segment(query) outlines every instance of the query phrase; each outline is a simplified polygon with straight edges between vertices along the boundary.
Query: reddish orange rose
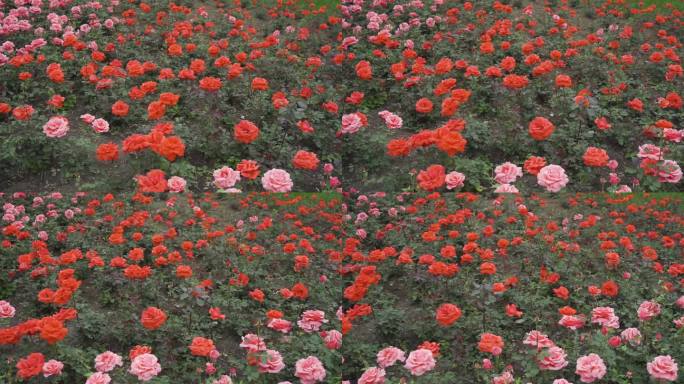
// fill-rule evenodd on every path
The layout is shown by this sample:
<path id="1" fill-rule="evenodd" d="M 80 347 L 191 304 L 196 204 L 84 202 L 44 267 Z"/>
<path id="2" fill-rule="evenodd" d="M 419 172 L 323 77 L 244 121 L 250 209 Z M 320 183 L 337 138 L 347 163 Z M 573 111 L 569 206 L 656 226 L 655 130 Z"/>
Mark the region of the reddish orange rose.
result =
<path id="1" fill-rule="evenodd" d="M 247 120 L 242 120 L 234 126 L 234 137 L 239 143 L 249 144 L 257 139 L 259 135 L 259 128 L 253 123 Z"/>
<path id="2" fill-rule="evenodd" d="M 318 166 L 320 161 L 315 153 L 302 150 L 299 150 L 295 155 L 292 161 L 294 167 L 300 169 L 311 170 L 315 170 Z"/>
<path id="3" fill-rule="evenodd" d="M 155 330 L 159 328 L 166 322 L 167 318 L 166 313 L 162 310 L 158 308 L 154 307 L 148 307 L 142 312 L 141 316 L 140 321 L 144 328 L 151 330 Z"/>
<path id="4" fill-rule="evenodd" d="M 529 124 L 528 131 L 530 136 L 534 139 L 540 141 L 547 139 L 553 132 L 555 128 L 553 124 L 547 119 L 543 117 L 535 117 Z"/>
<path id="5" fill-rule="evenodd" d="M 433 164 L 426 169 L 419 172 L 417 179 L 419 183 L 419 187 L 427 191 L 435 190 L 441 187 L 445 184 L 445 168 L 441 165 Z"/>
<path id="6" fill-rule="evenodd" d="M 588 147 L 583 156 L 583 160 L 585 165 L 593 167 L 603 167 L 607 165 L 609 160 L 609 157 L 606 151 L 602 149 L 594 147 Z"/>
<path id="7" fill-rule="evenodd" d="M 445 327 L 449 326 L 456 322 L 460 318 L 462 313 L 459 307 L 453 304 L 447 303 L 440 305 L 436 312 L 436 319 L 439 324 Z"/>

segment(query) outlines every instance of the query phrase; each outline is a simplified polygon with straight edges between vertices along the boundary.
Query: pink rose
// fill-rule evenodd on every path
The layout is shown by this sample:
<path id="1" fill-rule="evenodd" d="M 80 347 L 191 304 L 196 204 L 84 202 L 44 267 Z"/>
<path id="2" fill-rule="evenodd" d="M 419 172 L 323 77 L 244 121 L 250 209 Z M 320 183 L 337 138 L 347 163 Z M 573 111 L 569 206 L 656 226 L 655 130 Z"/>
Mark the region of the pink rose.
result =
<path id="1" fill-rule="evenodd" d="M 420 376 L 428 372 L 434 368 L 436 364 L 435 360 L 431 351 L 427 349 L 419 349 L 411 352 L 406 360 L 404 367 L 410 371 L 412 375 L 416 376 Z"/>
<path id="2" fill-rule="evenodd" d="M 637 312 L 640 320 L 645 321 L 649 320 L 655 317 L 660 314 L 661 308 L 659 304 L 655 302 L 649 301 L 643 301 L 639 307 Z"/>
<path id="3" fill-rule="evenodd" d="M 670 160 L 664 160 L 658 167 L 658 174 L 659 182 L 664 183 L 678 183 L 682 179 L 683 173 L 681 169 L 678 164 L 674 161 Z"/>
<path id="4" fill-rule="evenodd" d="M 619 318 L 615 315 L 614 310 L 610 307 L 597 307 L 592 310 L 592 318 L 591 322 L 610 328 L 619 328 Z"/>
<path id="5" fill-rule="evenodd" d="M 69 130 L 69 122 L 65 117 L 61 116 L 56 116 L 49 119 L 47 123 L 45 123 L 43 127 L 43 131 L 47 137 L 54 138 L 60 138 L 66 135 Z"/>
<path id="6" fill-rule="evenodd" d="M 327 323 L 329 321 L 325 317 L 325 312 L 318 310 L 308 310 L 303 313 L 301 318 L 297 323 L 301 329 L 308 333 L 315 332 L 319 330 L 323 323 Z"/>
<path id="7" fill-rule="evenodd" d="M 678 372 L 678 368 L 677 364 L 671 356 L 668 355 L 664 356 L 656 356 L 652 362 L 647 363 L 647 370 L 652 378 L 662 380 L 673 381 L 673 382 L 677 380 Z"/>
<path id="8" fill-rule="evenodd" d="M 92 127 L 95 132 L 100 133 L 104 133 L 109 131 L 109 123 L 105 120 L 101 118 L 96 118 L 98 119 L 93 120 L 91 124 Z"/>
<path id="9" fill-rule="evenodd" d="M 55 375 L 60 375 L 64 366 L 65 365 L 61 362 L 53 359 L 48 361 L 43 364 L 42 370 L 44 377 L 49 377 Z"/>
<path id="10" fill-rule="evenodd" d="M 97 372 L 88 377 L 88 378 L 85 384 L 108 384 L 111 382 L 111 378 L 108 374 L 100 372 Z"/>
<path id="11" fill-rule="evenodd" d="M 90 114 L 84 114 L 80 116 L 80 119 L 84 122 L 88 124 L 92 124 L 92 122 L 96 119 L 95 116 L 94 116 Z"/>
<path id="12" fill-rule="evenodd" d="M 288 192 L 292 189 L 293 183 L 290 177 L 289 173 L 284 170 L 280 169 L 271 169 L 263 175 L 261 180 L 263 188 L 267 191 L 272 192 Z"/>
<path id="13" fill-rule="evenodd" d="M 403 122 L 402 118 L 395 114 L 385 110 L 378 113 L 378 114 L 384 121 L 384 122 L 389 129 L 398 129 L 402 127 L 403 126 Z"/>
<path id="14" fill-rule="evenodd" d="M 16 311 L 14 307 L 8 302 L 4 300 L 0 300 L 0 318 L 13 318 L 15 315 Z"/>
<path id="15" fill-rule="evenodd" d="M 371 367 L 366 370 L 362 375 L 357 382 L 357 384 L 384 384 L 385 380 L 385 370 L 381 368 L 375 367 Z"/>
<path id="16" fill-rule="evenodd" d="M 341 133 L 345 134 L 358 132 L 362 125 L 362 121 L 359 115 L 355 113 L 351 114 L 346 114 L 342 116 L 342 124 Z"/>
<path id="17" fill-rule="evenodd" d="M 515 182 L 516 178 L 524 176 L 521 168 L 514 164 L 509 162 L 505 163 L 500 165 L 495 168 L 495 181 L 500 184 L 509 184 Z"/>
<path id="18" fill-rule="evenodd" d="M 588 355 L 579 357 L 576 363 L 576 369 L 575 373 L 580 376 L 580 380 L 584 383 L 591 383 L 602 378 L 606 373 L 606 367 L 603 361 L 599 355 L 592 353 Z"/>
<path id="19" fill-rule="evenodd" d="M 266 373 L 279 373 L 285 366 L 281 355 L 278 351 L 272 350 L 265 350 L 265 358 L 260 360 L 258 368 L 259 372 Z"/>
<path id="20" fill-rule="evenodd" d="M 580 316 L 570 315 L 563 315 L 560 321 L 559 320 L 559 324 L 567 328 L 572 330 L 576 330 L 584 326 L 585 321 L 584 317 Z"/>
<path id="21" fill-rule="evenodd" d="M 552 384 L 573 384 L 565 379 L 555 379 Z"/>
<path id="22" fill-rule="evenodd" d="M 394 347 L 388 347 L 378 352 L 377 357 L 377 363 L 381 368 L 385 368 L 394 365 L 397 361 L 404 362 L 405 360 L 405 352 L 398 348 Z"/>
<path id="23" fill-rule="evenodd" d="M 551 164 L 546 166 L 541 169 L 537 175 L 537 180 L 539 185 L 545 188 L 550 192 L 556 192 L 560 191 L 564 187 L 565 187 L 569 180 L 566 174 L 564 169 L 560 166 Z"/>
<path id="24" fill-rule="evenodd" d="M 684 309 L 684 295 L 681 295 L 675 302 L 675 303 L 680 309 Z"/>
<path id="25" fill-rule="evenodd" d="M 175 193 L 179 193 L 184 191 L 187 183 L 185 179 L 182 178 L 177 176 L 173 176 L 167 180 L 167 185 L 168 187 L 170 192 Z"/>
<path id="26" fill-rule="evenodd" d="M 222 375 L 220 378 L 213 381 L 212 384 L 232 384 L 232 379 L 227 375 Z"/>
<path id="27" fill-rule="evenodd" d="M 554 346 L 545 351 L 542 358 L 538 362 L 539 368 L 542 370 L 554 370 L 552 371 L 560 370 L 567 366 L 569 362 L 565 359 L 567 355 L 562 348 L 556 347 Z"/>
<path id="28" fill-rule="evenodd" d="M 646 144 L 639 146 L 639 152 L 637 156 L 640 158 L 647 158 L 653 160 L 660 160 L 662 155 L 662 151 L 661 151 L 660 147 L 656 146 L 652 144 Z"/>
<path id="29" fill-rule="evenodd" d="M 325 344 L 328 349 L 335 350 L 340 348 L 342 344 L 342 333 L 336 330 L 333 330 L 326 332 L 324 339 Z"/>
<path id="30" fill-rule="evenodd" d="M 322 364 L 319 359 L 313 356 L 308 356 L 307 358 L 298 360 L 295 365 L 295 376 L 299 378 L 302 384 L 315 384 L 316 382 L 323 381 L 326 376 L 326 372 Z"/>
<path id="31" fill-rule="evenodd" d="M 251 353 L 263 351 L 267 350 L 265 342 L 263 340 L 263 339 L 254 334 L 247 334 L 242 337 L 242 341 L 240 345 L 241 348 L 245 348 L 248 352 L 253 352 Z"/>
<path id="32" fill-rule="evenodd" d="M 148 381 L 157 376 L 161 370 L 161 367 L 156 356 L 152 354 L 146 353 L 138 356 L 132 361 L 130 370 L 128 371 L 132 374 L 137 376 L 139 380 L 144 381 Z"/>
<path id="33" fill-rule="evenodd" d="M 214 184 L 217 188 L 224 189 L 232 188 L 240 179 L 240 172 L 232 169 L 232 168 L 225 166 L 219 169 L 218 169 L 213 172 Z"/>
<path id="34" fill-rule="evenodd" d="M 554 342 L 549 339 L 548 336 L 536 330 L 534 330 L 527 333 L 524 340 L 523 339 L 523 344 L 535 347 L 539 350 L 545 348 L 549 348 L 555 346 Z"/>
<path id="35" fill-rule="evenodd" d="M 465 179 L 465 175 L 459 172 L 453 171 L 446 175 L 445 180 L 448 191 L 449 190 L 461 187 L 463 187 Z"/>
<path id="36" fill-rule="evenodd" d="M 640 332 L 637 328 L 628 328 L 623 331 L 622 331 L 620 335 L 622 339 L 623 340 L 628 342 L 632 345 L 640 345 L 642 336 Z"/>
<path id="37" fill-rule="evenodd" d="M 123 366 L 122 357 L 110 351 L 105 352 L 100 354 L 95 358 L 95 369 L 99 372 L 105 373 L 111 371 L 117 366 Z"/>
<path id="38" fill-rule="evenodd" d="M 273 319 L 272 319 L 268 322 L 267 327 L 279 332 L 286 333 L 290 332 L 291 328 L 291 322 L 283 319 L 275 318 Z"/>
<path id="39" fill-rule="evenodd" d="M 502 184 L 498 185 L 494 192 L 495 193 L 519 193 L 519 191 L 514 185 L 508 184 Z"/>

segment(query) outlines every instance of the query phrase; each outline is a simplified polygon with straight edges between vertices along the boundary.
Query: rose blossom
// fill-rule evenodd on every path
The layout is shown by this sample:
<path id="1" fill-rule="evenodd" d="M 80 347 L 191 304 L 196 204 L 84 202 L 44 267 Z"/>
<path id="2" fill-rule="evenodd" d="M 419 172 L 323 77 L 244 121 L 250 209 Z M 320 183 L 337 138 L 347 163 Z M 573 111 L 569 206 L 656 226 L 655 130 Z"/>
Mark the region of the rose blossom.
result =
<path id="1" fill-rule="evenodd" d="M 527 333 L 524 340 L 523 339 L 523 344 L 535 347 L 539 350 L 545 348 L 549 348 L 555 346 L 554 342 L 548 338 L 548 336 L 536 330 L 534 330 Z"/>
<path id="2" fill-rule="evenodd" d="M 494 192 L 495 193 L 519 193 L 519 191 L 514 185 L 508 184 L 502 184 L 498 185 Z"/>
<path id="3" fill-rule="evenodd" d="M 91 124 L 92 127 L 95 132 L 100 133 L 104 133 L 109 131 L 109 123 L 105 120 L 101 118 L 96 118 L 98 119 L 93 120 Z"/>
<path id="4" fill-rule="evenodd" d="M 606 373 L 606 367 L 603 361 L 599 355 L 592 353 L 588 355 L 579 357 L 576 363 L 576 369 L 575 373 L 580 376 L 580 380 L 584 383 L 591 383 L 602 378 Z"/>
<path id="5" fill-rule="evenodd" d="M 453 171 L 449 173 L 448 173 L 445 178 L 446 185 L 449 190 L 456 188 L 463 187 L 465 179 L 465 175 L 459 172 Z"/>
<path id="6" fill-rule="evenodd" d="M 258 352 L 267 350 L 266 345 L 263 339 L 254 334 L 247 334 L 242 337 L 242 341 L 240 345 L 238 345 L 242 348 L 246 348 L 248 352 Z"/>
<path id="7" fill-rule="evenodd" d="M 214 181 L 214 185 L 218 188 L 223 189 L 227 189 L 233 187 L 240 179 L 240 172 L 236 171 L 229 167 L 225 166 L 219 169 L 218 169 L 213 172 Z"/>
<path id="8" fill-rule="evenodd" d="M 355 113 L 351 114 L 346 114 L 342 116 L 342 125 L 341 132 L 345 134 L 358 132 L 362 125 L 362 121 L 359 115 Z"/>
<path id="9" fill-rule="evenodd" d="M 45 123 L 43 127 L 43 131 L 45 135 L 51 138 L 60 138 L 66 135 L 69 130 L 69 122 L 65 117 L 61 116 L 56 116 L 49 119 L 47 123 Z"/>
<path id="10" fill-rule="evenodd" d="M 436 363 L 431 350 L 425 349 L 419 349 L 411 352 L 406 360 L 404 367 L 410 371 L 412 375 L 416 376 L 420 376 L 426 373 L 434 368 Z"/>
<path id="11" fill-rule="evenodd" d="M 640 345 L 642 336 L 640 332 L 637 328 L 628 328 L 624 330 L 623 330 L 620 335 L 622 339 L 628 342 L 632 345 Z"/>
<path id="12" fill-rule="evenodd" d="M 500 165 L 495 168 L 495 181 L 500 184 L 509 184 L 515 182 L 516 178 L 524 176 L 521 168 L 514 164 L 509 162 L 507 162 Z"/>
<path id="13" fill-rule="evenodd" d="M 356 384 L 383 384 L 385 381 L 385 370 L 381 368 L 375 367 L 371 367 L 366 370 L 358 380 Z"/>
<path id="14" fill-rule="evenodd" d="M 592 310 L 592 318 L 591 322 L 596 323 L 602 326 L 618 329 L 619 327 L 619 318 L 615 315 L 614 310 L 610 307 L 597 307 Z"/>
<path id="15" fill-rule="evenodd" d="M 106 351 L 96 356 L 95 361 L 95 369 L 100 372 L 106 373 L 112 370 L 117 366 L 123 366 L 122 357 L 110 351 Z"/>
<path id="16" fill-rule="evenodd" d="M 325 317 L 325 312 L 318 310 L 306 310 L 302 315 L 301 319 L 297 323 L 301 329 L 308 333 L 314 332 L 319 330 L 323 323 L 327 323 L 329 321 Z"/>
<path id="17" fill-rule="evenodd" d="M 275 319 L 272 319 L 268 322 L 267 327 L 272 329 L 283 333 L 287 333 L 290 332 L 291 328 L 291 322 L 283 319 L 277 318 L 273 318 Z"/>
<path id="18" fill-rule="evenodd" d="M 678 376 L 678 368 L 677 364 L 671 356 L 668 355 L 664 356 L 656 356 L 652 362 L 647 363 L 647 370 L 652 378 L 659 380 L 676 381 Z"/>
<path id="19" fill-rule="evenodd" d="M 342 344 L 342 340 L 343 334 L 336 330 L 332 330 L 325 333 L 324 341 L 327 348 L 333 350 L 339 349 Z"/>
<path id="20" fill-rule="evenodd" d="M 538 363 L 540 370 L 554 370 L 552 371 L 560 370 L 567 366 L 568 362 L 566 359 L 567 354 L 565 352 L 562 348 L 556 347 L 555 346 L 548 349 L 543 357 Z"/>
<path id="21" fill-rule="evenodd" d="M 573 384 L 565 379 L 555 379 L 552 384 Z"/>
<path id="22" fill-rule="evenodd" d="M 187 183 L 185 179 L 182 178 L 177 176 L 173 176 L 167 180 L 167 185 L 168 187 L 170 192 L 175 193 L 179 193 L 184 191 Z"/>
<path id="23" fill-rule="evenodd" d="M 265 359 L 262 359 L 259 363 L 259 372 L 266 373 L 279 373 L 285 366 L 281 355 L 278 351 L 272 350 L 266 350 L 266 354 Z"/>
<path id="24" fill-rule="evenodd" d="M 261 180 L 263 188 L 267 191 L 272 192 L 288 192 L 292 189 L 293 183 L 291 179 L 289 174 L 285 170 L 279 169 L 271 169 L 264 174 Z"/>
<path id="25" fill-rule="evenodd" d="M 161 367 L 156 356 L 150 353 L 146 353 L 137 356 L 133 360 L 129 372 L 132 374 L 137 376 L 139 380 L 144 381 L 148 381 L 158 375 L 161 370 Z"/>
<path id="26" fill-rule="evenodd" d="M 682 179 L 683 173 L 676 161 L 670 160 L 664 160 L 658 167 L 658 181 L 662 183 L 678 183 Z"/>
<path id="27" fill-rule="evenodd" d="M 640 320 L 645 321 L 649 320 L 655 317 L 660 314 L 661 308 L 659 304 L 655 302 L 651 301 L 643 301 L 639 307 L 637 312 Z"/>
<path id="28" fill-rule="evenodd" d="M 318 358 L 309 355 L 307 358 L 298 360 L 295 365 L 295 376 L 299 378 L 302 384 L 314 384 L 325 379 L 326 375 L 326 372 L 323 365 Z"/>
<path id="29" fill-rule="evenodd" d="M 565 170 L 561 167 L 557 165 L 552 164 L 546 166 L 541 169 L 537 175 L 537 180 L 539 185 L 545 188 L 550 192 L 557 192 L 561 190 L 568 183 L 569 179 L 565 173 Z"/>
<path id="30" fill-rule="evenodd" d="M 389 129 L 398 129 L 402 127 L 403 123 L 403 122 L 402 118 L 395 114 L 385 110 L 378 113 L 383 120 L 386 125 Z"/>
<path id="31" fill-rule="evenodd" d="M 65 365 L 61 362 L 53 359 L 44 363 L 42 367 L 42 370 L 44 377 L 49 377 L 55 375 L 60 375 L 64 366 Z"/>
<path id="32" fill-rule="evenodd" d="M 388 347 L 378 352 L 377 357 L 377 363 L 381 368 L 385 368 L 394 365 L 397 361 L 404 362 L 405 360 L 405 352 L 398 348 L 394 347 Z"/>
<path id="33" fill-rule="evenodd" d="M 15 315 L 16 311 L 14 307 L 8 302 L 4 300 L 0 300 L 0 318 L 13 318 Z"/>
<path id="34" fill-rule="evenodd" d="M 97 372 L 88 377 L 88 378 L 85 384 L 108 384 L 111 382 L 111 378 L 108 374 L 100 372 Z"/>

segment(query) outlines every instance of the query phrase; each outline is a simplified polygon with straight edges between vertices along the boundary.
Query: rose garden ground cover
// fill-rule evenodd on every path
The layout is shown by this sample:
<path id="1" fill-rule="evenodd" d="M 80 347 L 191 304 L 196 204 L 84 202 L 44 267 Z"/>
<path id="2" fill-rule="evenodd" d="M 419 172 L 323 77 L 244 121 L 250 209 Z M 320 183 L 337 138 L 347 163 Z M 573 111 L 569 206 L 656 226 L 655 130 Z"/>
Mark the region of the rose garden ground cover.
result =
<path id="1" fill-rule="evenodd" d="M 117 383 L 344 383 L 624 383 L 677 382 L 683 356 L 684 300 L 682 293 L 684 214 L 681 195 L 589 194 L 521 197 L 505 194 L 493 198 L 464 193 L 319 195 L 253 193 L 241 195 L 60 195 L 7 194 L 2 197 L 4 223 L 0 236 L 3 273 L 0 288 L 0 375 L 2 382 Z"/>

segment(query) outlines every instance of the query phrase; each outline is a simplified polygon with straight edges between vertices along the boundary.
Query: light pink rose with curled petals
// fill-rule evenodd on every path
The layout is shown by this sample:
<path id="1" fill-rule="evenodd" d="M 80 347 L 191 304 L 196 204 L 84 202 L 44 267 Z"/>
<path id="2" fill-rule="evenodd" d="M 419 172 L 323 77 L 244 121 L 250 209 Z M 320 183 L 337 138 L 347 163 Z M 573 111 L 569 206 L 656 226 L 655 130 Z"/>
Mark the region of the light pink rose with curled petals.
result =
<path id="1" fill-rule="evenodd" d="M 381 368 L 375 367 L 371 367 L 366 370 L 362 375 L 357 382 L 357 384 L 385 384 L 385 370 Z"/>
<path id="2" fill-rule="evenodd" d="M 293 186 L 293 183 L 290 177 L 289 173 L 284 170 L 280 169 L 272 169 L 264 173 L 261 179 L 262 185 L 265 190 L 269 192 L 290 192 Z"/>
<path id="3" fill-rule="evenodd" d="M 422 349 L 415 350 L 411 352 L 406 360 L 404 367 L 410 371 L 412 375 L 416 376 L 420 376 L 430 371 L 434 368 L 436 364 L 432 351 L 426 349 Z"/>
<path id="4" fill-rule="evenodd" d="M 647 370 L 651 376 L 653 378 L 657 380 L 676 381 L 678 376 L 678 367 L 676 362 L 671 356 L 668 355 L 664 356 L 659 356 L 655 357 L 653 361 L 647 363 Z"/>
<path id="5" fill-rule="evenodd" d="M 167 185 L 171 193 L 179 193 L 184 191 L 187 184 L 186 180 L 182 178 L 177 176 L 173 176 L 167 180 Z"/>
<path id="6" fill-rule="evenodd" d="M 97 372 L 88 377 L 88 378 L 85 384 L 108 384 L 111 382 L 111 378 L 108 374 L 100 372 Z"/>
<path id="7" fill-rule="evenodd" d="M 93 120 L 91 124 L 91 126 L 95 132 L 100 133 L 105 133 L 109 131 L 109 123 L 105 120 L 101 118 L 96 118 L 98 119 Z"/>
<path id="8" fill-rule="evenodd" d="M 225 190 L 233 187 L 240 179 L 240 172 L 232 169 L 232 168 L 225 166 L 219 169 L 218 169 L 213 172 L 214 182 L 213 182 L 216 187 Z"/>
<path id="9" fill-rule="evenodd" d="M 552 164 L 546 166 L 541 169 L 537 175 L 537 181 L 540 186 L 544 187 L 547 191 L 552 192 L 558 192 L 568 184 L 569 180 L 566 174 L 564 169 L 557 165 Z"/>
<path id="10" fill-rule="evenodd" d="M 549 348 L 543 352 L 543 355 L 538 362 L 538 365 L 541 370 L 550 370 L 554 371 L 563 369 L 568 365 L 568 361 L 566 359 L 567 355 L 563 349 L 559 347 L 554 347 Z"/>
<path id="11" fill-rule="evenodd" d="M 302 384 L 314 384 L 323 381 L 326 376 L 325 368 L 318 358 L 309 355 L 308 357 L 297 361 L 295 365 L 295 376 L 299 378 Z"/>
<path id="12" fill-rule="evenodd" d="M 521 168 L 514 164 L 509 162 L 507 162 L 500 165 L 495 168 L 495 181 L 500 184 L 509 184 L 515 182 L 516 179 L 523 176 L 522 168 Z"/>
<path id="13" fill-rule="evenodd" d="M 14 307 L 8 302 L 4 300 L 0 300 L 0 318 L 13 318 L 15 315 L 16 311 Z"/>
<path id="14" fill-rule="evenodd" d="M 123 361 L 121 356 L 110 351 L 106 351 L 96 356 L 95 361 L 95 369 L 99 372 L 105 373 L 113 370 L 117 366 L 123 366 Z"/>
<path id="15" fill-rule="evenodd" d="M 266 373 L 279 373 L 285 366 L 281 355 L 278 351 L 272 350 L 265 350 L 265 358 L 260 360 L 258 367 L 259 372 Z"/>
<path id="16" fill-rule="evenodd" d="M 495 193 L 519 193 L 519 191 L 514 185 L 508 184 L 500 184 L 502 185 L 498 185 L 494 192 Z"/>
<path id="17" fill-rule="evenodd" d="M 43 376 L 45 377 L 49 377 L 55 375 L 60 375 L 64 366 L 65 365 L 61 362 L 53 359 L 44 363 L 42 368 Z"/>
<path id="18" fill-rule="evenodd" d="M 640 305 L 637 311 L 638 316 L 640 320 L 645 321 L 649 320 L 655 317 L 660 314 L 661 310 L 661 306 L 657 303 L 652 301 L 643 301 Z"/>
<path id="19" fill-rule="evenodd" d="M 318 310 L 307 310 L 302 314 L 301 318 L 297 323 L 300 328 L 306 332 L 309 333 L 318 331 L 323 324 L 329 322 L 325 317 L 325 312 Z"/>
<path id="20" fill-rule="evenodd" d="M 146 353 L 138 356 L 133 359 L 129 372 L 132 374 L 137 376 L 139 380 L 144 381 L 148 381 L 157 376 L 161 370 L 161 367 L 156 356 L 152 354 Z"/>
<path id="21" fill-rule="evenodd" d="M 54 138 L 60 138 L 66 135 L 69 130 L 69 121 L 63 116 L 56 116 L 49 119 L 48 122 L 43 125 L 43 131 L 47 137 Z"/>
<path id="22" fill-rule="evenodd" d="M 592 353 L 588 355 L 579 357 L 576 363 L 576 369 L 575 373 L 580 376 L 580 381 L 584 383 L 591 383 L 602 378 L 606 373 L 606 367 L 603 361 L 599 355 Z"/>
<path id="23" fill-rule="evenodd" d="M 386 368 L 394 365 L 397 361 L 404 362 L 405 360 L 405 352 L 399 348 L 393 347 L 387 347 L 378 352 L 377 356 L 377 360 L 378 366 L 382 368 Z"/>
<path id="24" fill-rule="evenodd" d="M 465 179 L 465 175 L 459 172 L 453 171 L 446 175 L 445 180 L 447 189 L 449 190 L 457 188 L 463 187 Z"/>

